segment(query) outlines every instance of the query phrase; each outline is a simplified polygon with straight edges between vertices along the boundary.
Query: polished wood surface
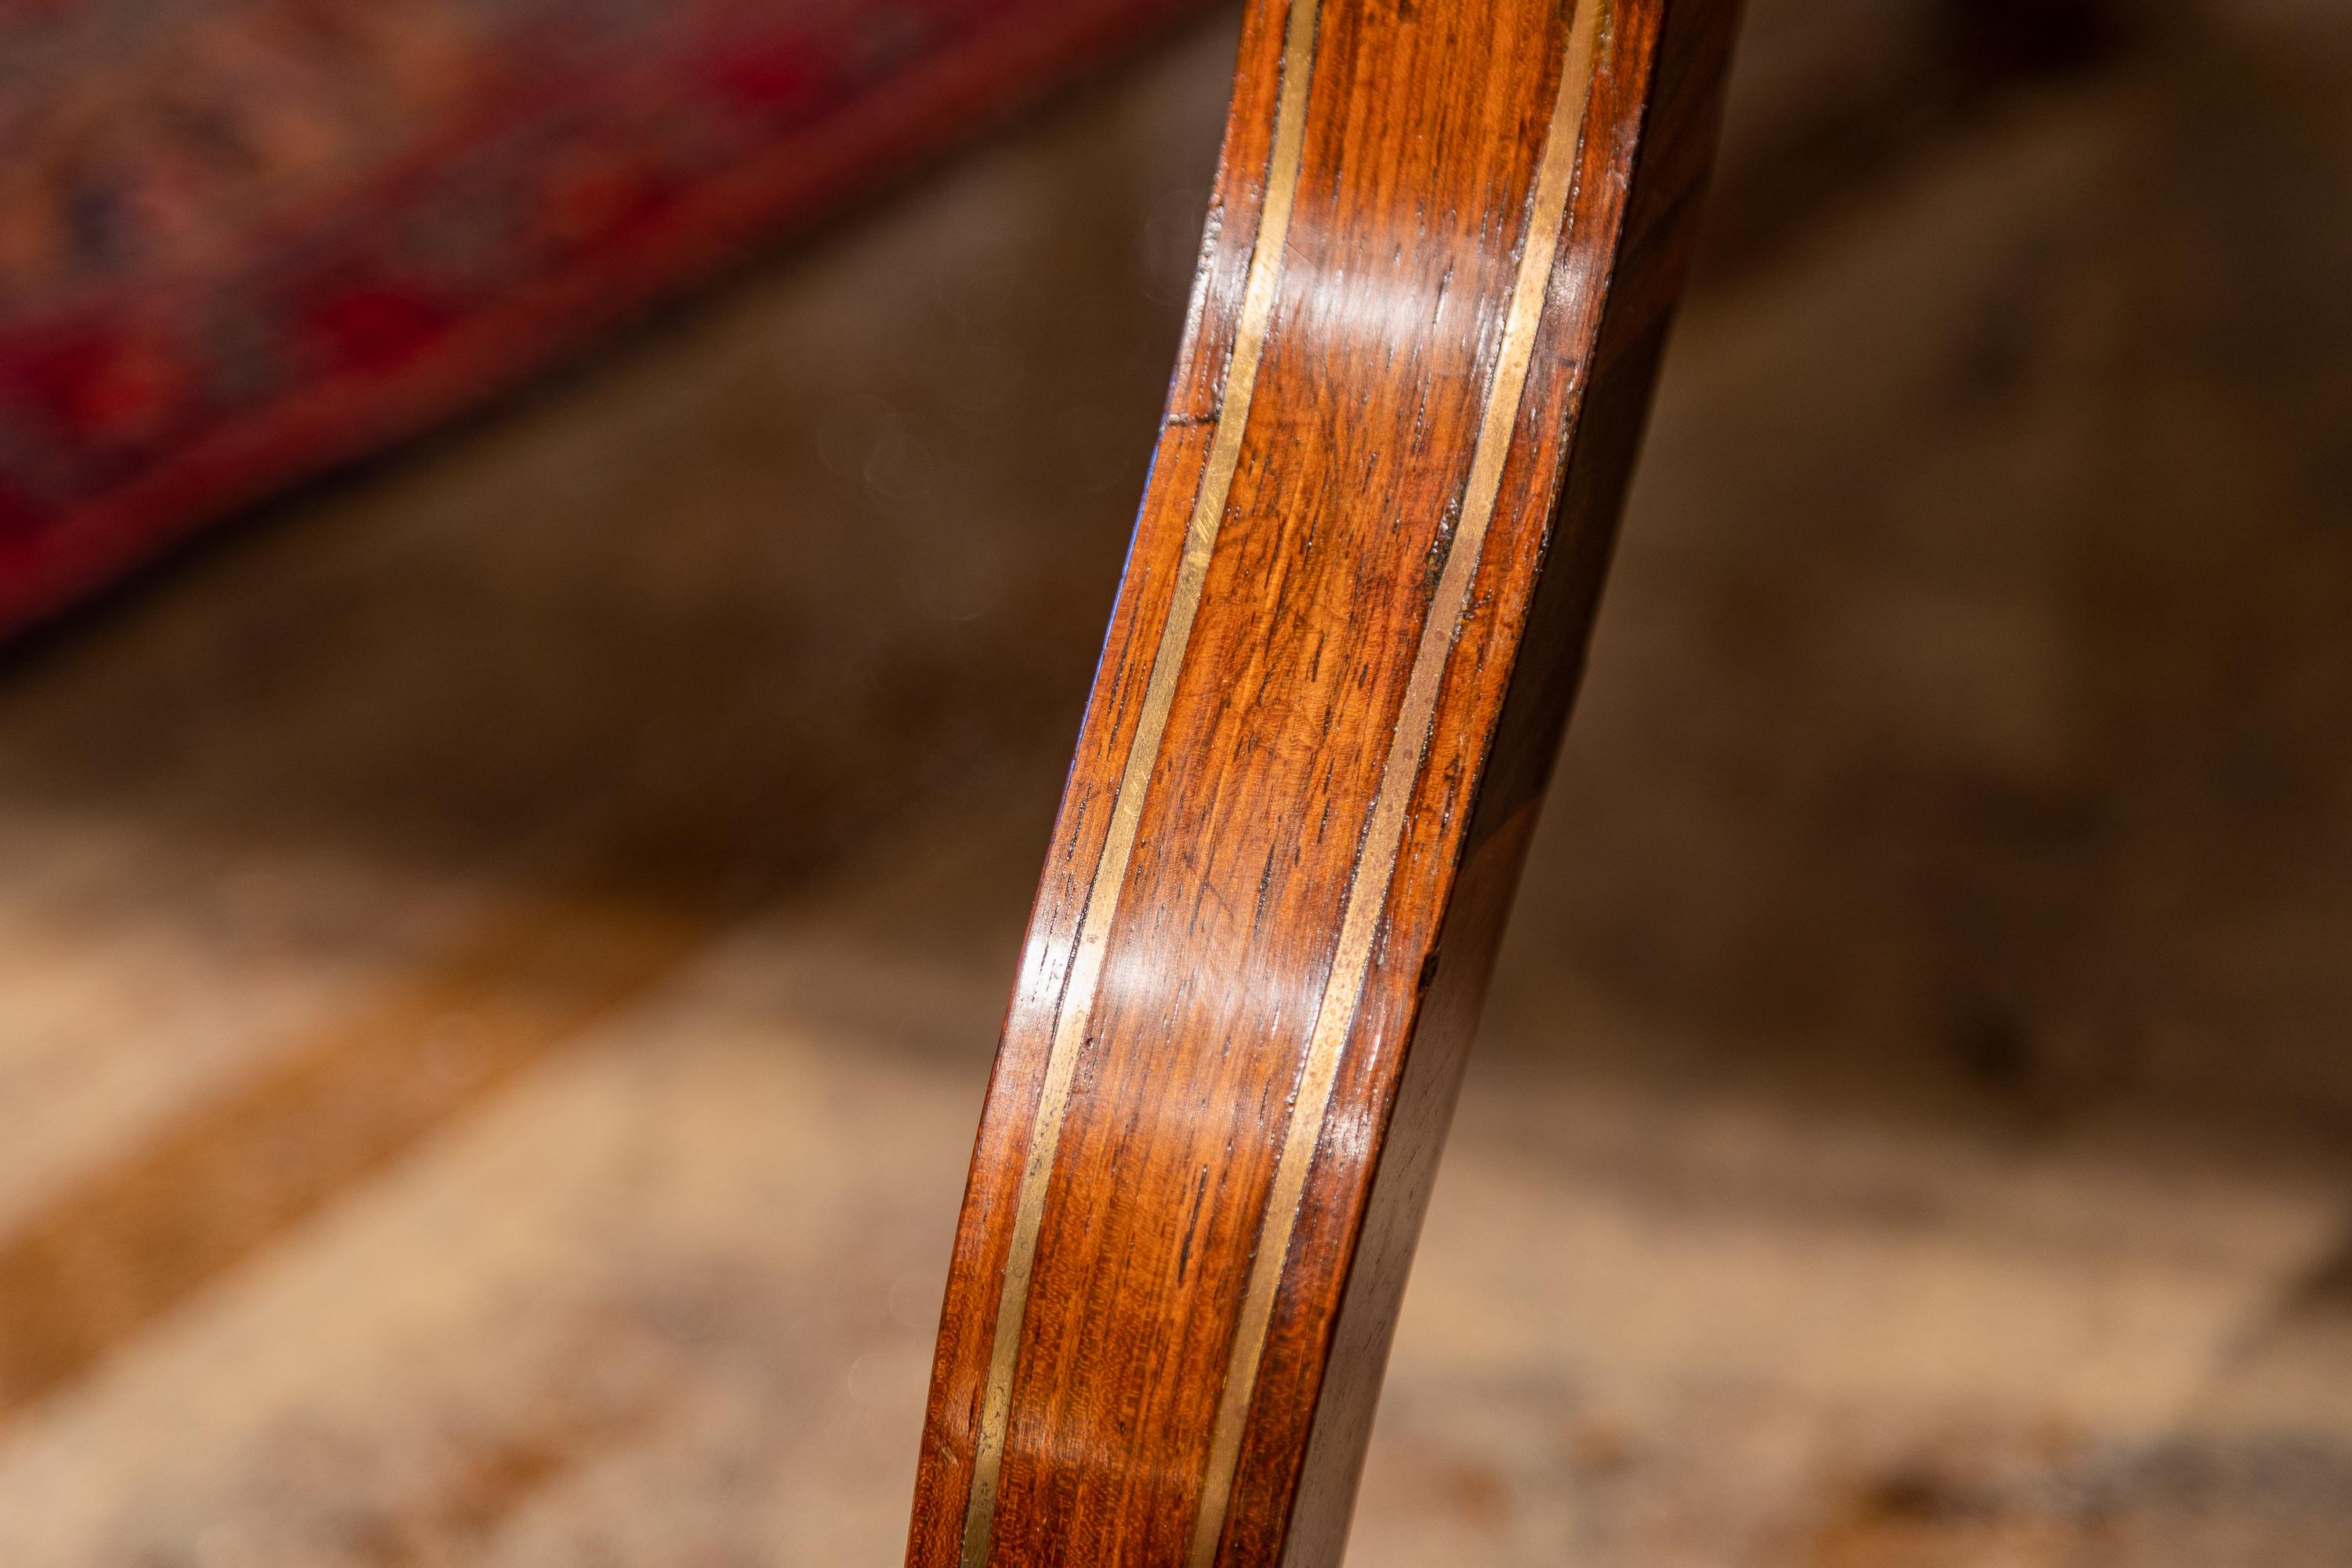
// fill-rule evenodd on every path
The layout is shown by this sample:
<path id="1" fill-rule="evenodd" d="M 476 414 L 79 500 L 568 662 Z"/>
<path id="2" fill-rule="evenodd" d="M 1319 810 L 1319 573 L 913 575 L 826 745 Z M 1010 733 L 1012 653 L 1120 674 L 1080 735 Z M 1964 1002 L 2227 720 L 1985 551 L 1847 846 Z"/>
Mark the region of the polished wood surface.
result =
<path id="1" fill-rule="evenodd" d="M 1580 667 L 1708 159 L 1735 6 L 1727 0 L 1389 5 L 1264 0 L 1251 7 L 1187 338 L 1024 953 L 972 1164 L 940 1331 L 908 1559 L 918 1568 L 1022 1563 L 1324 1564 L 1339 1560 L 1392 1323 L 1479 999 Z"/>

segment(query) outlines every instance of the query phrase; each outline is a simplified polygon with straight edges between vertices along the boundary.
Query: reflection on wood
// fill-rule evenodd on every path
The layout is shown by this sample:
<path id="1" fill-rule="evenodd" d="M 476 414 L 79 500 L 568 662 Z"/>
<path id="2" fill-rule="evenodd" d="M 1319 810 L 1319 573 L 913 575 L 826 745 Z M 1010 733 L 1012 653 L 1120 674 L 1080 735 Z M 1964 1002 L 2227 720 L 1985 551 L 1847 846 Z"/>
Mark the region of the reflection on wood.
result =
<path id="1" fill-rule="evenodd" d="M 1494 944 L 1580 661 L 1712 142 L 1734 7 L 1718 0 L 1418 8 L 1270 0 L 1249 11 L 1208 249 L 1136 539 L 1032 923 L 973 1164 L 944 1316 L 908 1556 L 919 1568 L 1064 1561 L 1336 1563 L 1397 1302 Z"/>

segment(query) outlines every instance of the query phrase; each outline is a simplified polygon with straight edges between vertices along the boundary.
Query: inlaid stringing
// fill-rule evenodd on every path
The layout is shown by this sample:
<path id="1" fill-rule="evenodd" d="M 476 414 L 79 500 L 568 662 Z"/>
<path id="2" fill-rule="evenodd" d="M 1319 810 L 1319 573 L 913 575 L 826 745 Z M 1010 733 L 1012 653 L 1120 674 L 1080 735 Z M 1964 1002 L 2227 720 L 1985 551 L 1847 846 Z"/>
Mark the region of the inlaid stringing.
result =
<path id="1" fill-rule="evenodd" d="M 1189 1557 L 1193 1568 L 1209 1568 L 1215 1557 L 1269 1320 L 1353 1008 L 1370 966 L 1381 908 L 1403 836 L 1412 784 L 1423 766 L 1441 684 L 1496 505 L 1570 192 L 1607 0 L 1587 0 L 1575 12 L 1531 201 L 1505 326 L 1483 412 L 1458 524 L 1446 550 L 1346 902 L 1339 940 L 1292 1103 L 1220 1404 Z M 1286 19 L 1279 104 L 1257 234 L 1212 447 L 1187 531 L 1183 556 L 1120 780 L 1055 1026 L 1024 1167 L 994 1330 L 964 1530 L 964 1568 L 982 1568 L 988 1558 L 1030 1275 L 1077 1056 L 1091 1021 L 1106 949 L 1189 638 L 1227 506 L 1282 268 L 1301 160 L 1306 97 L 1312 82 L 1317 0 L 1293 0 Z"/>
<path id="2" fill-rule="evenodd" d="M 1423 628 L 1357 866 L 1350 878 L 1338 948 L 1324 990 L 1287 1123 L 1226 1374 L 1190 1557 L 1191 1568 L 1213 1568 L 1265 1336 L 1343 1047 L 1372 958 L 1373 942 L 1404 832 L 1412 787 L 1423 765 L 1442 680 L 1467 603 L 1496 501 L 1572 185 L 1581 121 L 1591 95 L 1598 32 L 1604 24 L 1608 0 L 1580 0 L 1570 35 L 1492 381 L 1486 394 L 1462 509 Z"/>
<path id="3" fill-rule="evenodd" d="M 1174 590 L 1153 658 L 1139 717 L 1115 795 L 1108 835 L 1090 884 L 1074 959 L 1064 989 L 1022 1177 L 1013 1234 L 1000 1294 L 965 1518 L 961 1556 L 964 1568 L 982 1568 L 988 1560 L 1021 1333 L 1046 1195 L 1077 1058 L 1092 1018 L 1105 956 L 1150 784 L 1235 473 L 1280 277 L 1303 153 L 1307 96 L 1311 84 L 1318 0 L 1290 0 L 1283 46 L 1280 94 L 1258 226 L 1212 447 L 1189 523 Z"/>
<path id="4" fill-rule="evenodd" d="M 1028 1568 L 1049 1563 L 1181 1568 L 1338 1568 L 1405 1275 L 1517 868 L 1574 689 L 1712 145 L 1738 0 L 1252 0 L 1190 330 L 1024 948 L 956 1237 L 910 1528 L 908 1568 Z"/>

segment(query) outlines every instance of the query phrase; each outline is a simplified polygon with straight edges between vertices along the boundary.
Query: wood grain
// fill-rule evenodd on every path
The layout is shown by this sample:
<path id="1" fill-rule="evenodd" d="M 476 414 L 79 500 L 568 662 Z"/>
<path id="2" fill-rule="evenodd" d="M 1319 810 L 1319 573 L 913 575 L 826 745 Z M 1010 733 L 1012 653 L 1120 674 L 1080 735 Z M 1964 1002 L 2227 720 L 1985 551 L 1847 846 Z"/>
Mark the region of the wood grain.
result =
<path id="1" fill-rule="evenodd" d="M 1733 7 L 1716 0 L 1400 6 L 1268 2 L 1251 8 L 1188 337 L 1026 945 L 972 1164 L 940 1335 L 910 1541 L 909 1563 L 1336 1562 L 1397 1301 L 1480 993 L 1578 669 L 1709 151 Z"/>

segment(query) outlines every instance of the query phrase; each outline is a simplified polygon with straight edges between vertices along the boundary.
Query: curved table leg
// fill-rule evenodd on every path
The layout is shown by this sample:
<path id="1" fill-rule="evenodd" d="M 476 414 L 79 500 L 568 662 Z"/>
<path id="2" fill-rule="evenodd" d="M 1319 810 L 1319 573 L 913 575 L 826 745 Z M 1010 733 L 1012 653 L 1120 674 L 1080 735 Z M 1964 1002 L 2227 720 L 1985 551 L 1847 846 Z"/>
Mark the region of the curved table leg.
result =
<path id="1" fill-rule="evenodd" d="M 1253 0 L 1186 342 L 1028 934 L 972 1162 L 939 1343 L 908 1559 L 915 1568 L 1020 1564 L 1324 1565 L 1339 1561 L 1395 1313 L 1481 994 L 1575 683 L 1712 145 L 1735 0 Z"/>

